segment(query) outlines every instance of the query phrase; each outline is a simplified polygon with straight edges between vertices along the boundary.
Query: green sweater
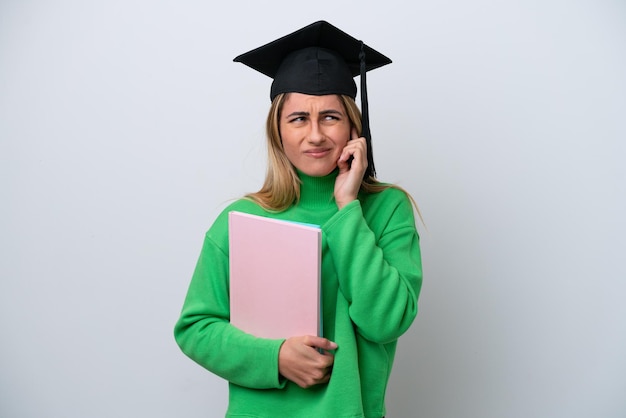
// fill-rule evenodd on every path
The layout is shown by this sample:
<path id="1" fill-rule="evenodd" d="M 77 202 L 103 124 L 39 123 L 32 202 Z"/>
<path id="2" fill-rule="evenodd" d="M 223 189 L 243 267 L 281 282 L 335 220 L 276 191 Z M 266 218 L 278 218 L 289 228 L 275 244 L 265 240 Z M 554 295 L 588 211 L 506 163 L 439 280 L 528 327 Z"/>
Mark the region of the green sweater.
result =
<path id="1" fill-rule="evenodd" d="M 422 275 L 420 252 L 412 205 L 404 192 L 391 188 L 375 194 L 360 194 L 359 199 L 338 210 L 333 197 L 336 172 L 318 179 L 302 175 L 301 197 L 299 203 L 280 213 L 268 212 L 249 200 L 243 199 L 234 202 L 221 213 L 206 234 L 203 247 L 174 333 L 177 342 L 185 354 L 205 368 L 229 381 L 229 405 L 226 417 L 269 417 L 273 418 L 324 417 L 379 418 L 385 415 L 385 393 L 393 362 L 398 338 L 408 329 L 417 314 Z M 283 340 L 262 339 L 242 332 L 229 323 L 229 281 L 228 212 L 233 210 L 276 218 L 316 224 L 322 226 L 322 288 L 324 337 L 338 344 L 331 378 L 328 383 L 304 389 L 278 375 L 278 353 Z"/>

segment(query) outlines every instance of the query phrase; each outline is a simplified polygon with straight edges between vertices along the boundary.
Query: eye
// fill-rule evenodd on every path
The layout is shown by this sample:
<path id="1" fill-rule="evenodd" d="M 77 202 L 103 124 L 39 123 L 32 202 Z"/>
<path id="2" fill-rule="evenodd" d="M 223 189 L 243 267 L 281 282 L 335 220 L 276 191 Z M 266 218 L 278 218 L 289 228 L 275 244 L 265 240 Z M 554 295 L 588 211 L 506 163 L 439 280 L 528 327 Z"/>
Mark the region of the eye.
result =
<path id="1" fill-rule="evenodd" d="M 321 120 L 327 123 L 335 122 L 340 121 L 343 119 L 343 113 L 342 115 L 339 111 L 333 110 L 324 110 L 326 111 L 320 112 L 320 116 Z"/>
<path id="2" fill-rule="evenodd" d="M 340 115 L 339 115 L 331 113 L 323 115 L 322 122 L 325 124 L 329 125 L 333 125 L 340 122 L 342 119 Z"/>
<path id="3" fill-rule="evenodd" d="M 290 115 L 287 119 L 288 123 L 301 123 L 307 120 L 307 115 L 301 114 L 297 113 L 299 114 L 294 114 Z"/>

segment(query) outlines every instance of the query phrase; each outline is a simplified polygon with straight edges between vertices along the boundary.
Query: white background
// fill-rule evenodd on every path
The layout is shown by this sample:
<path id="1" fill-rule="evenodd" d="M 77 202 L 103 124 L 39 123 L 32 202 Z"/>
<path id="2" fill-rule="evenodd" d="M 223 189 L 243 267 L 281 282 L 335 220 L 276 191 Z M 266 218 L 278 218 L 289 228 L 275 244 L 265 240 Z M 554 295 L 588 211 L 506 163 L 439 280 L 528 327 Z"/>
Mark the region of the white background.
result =
<path id="1" fill-rule="evenodd" d="M 265 169 L 264 121 L 269 104 L 269 79 L 231 60 L 239 54 L 319 19 L 326 19 L 394 59 L 392 65 L 373 71 L 368 78 L 374 149 L 379 177 L 408 188 L 420 205 L 427 226 L 420 225 L 425 276 L 418 319 L 401 341 L 388 395 L 388 417 L 465 418 L 623 418 L 626 414 L 626 266 L 626 185 L 626 4 L 621 0 L 576 0 L 312 2 L 1 0 L 0 9 L 0 416 L 8 418 L 223 417 L 227 400 L 227 384 L 182 355 L 171 336 L 206 229 L 228 201 L 260 187 Z"/>

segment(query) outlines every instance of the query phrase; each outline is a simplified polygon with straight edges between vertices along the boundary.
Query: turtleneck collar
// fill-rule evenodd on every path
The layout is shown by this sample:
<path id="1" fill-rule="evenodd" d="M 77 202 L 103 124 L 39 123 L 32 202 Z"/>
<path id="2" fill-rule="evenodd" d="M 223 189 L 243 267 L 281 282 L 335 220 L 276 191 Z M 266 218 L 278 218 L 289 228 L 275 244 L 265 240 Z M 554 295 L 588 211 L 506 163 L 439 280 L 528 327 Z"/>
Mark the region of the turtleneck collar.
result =
<path id="1" fill-rule="evenodd" d="M 300 192 L 300 200 L 299 205 L 304 206 L 327 207 L 331 204 L 334 205 L 334 187 L 336 178 L 338 174 L 338 169 L 325 176 L 317 177 L 309 176 L 298 170 L 297 173 L 301 181 Z"/>

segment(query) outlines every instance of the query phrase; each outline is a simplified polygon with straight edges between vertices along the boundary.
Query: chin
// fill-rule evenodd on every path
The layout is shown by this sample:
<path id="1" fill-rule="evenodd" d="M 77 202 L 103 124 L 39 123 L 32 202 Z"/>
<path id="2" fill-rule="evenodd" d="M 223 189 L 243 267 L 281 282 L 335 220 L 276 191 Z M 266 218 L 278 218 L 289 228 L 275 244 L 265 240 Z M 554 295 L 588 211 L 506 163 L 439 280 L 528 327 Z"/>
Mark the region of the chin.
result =
<path id="1" fill-rule="evenodd" d="M 309 176 L 314 177 L 321 177 L 326 176 L 333 172 L 335 170 L 336 166 L 332 166 L 334 167 L 327 167 L 323 168 L 319 167 L 306 169 L 300 169 L 300 171 Z"/>

